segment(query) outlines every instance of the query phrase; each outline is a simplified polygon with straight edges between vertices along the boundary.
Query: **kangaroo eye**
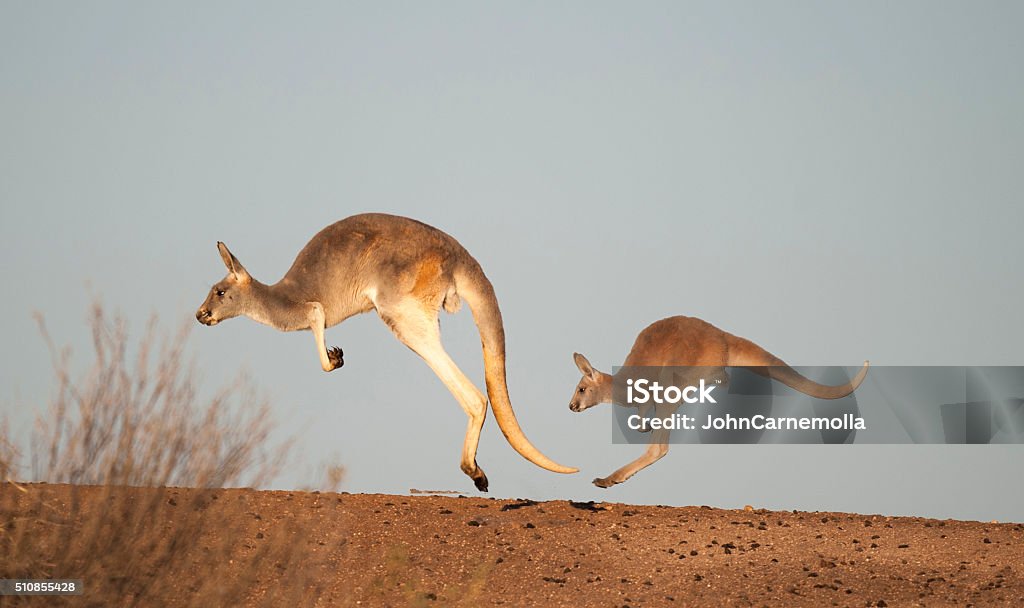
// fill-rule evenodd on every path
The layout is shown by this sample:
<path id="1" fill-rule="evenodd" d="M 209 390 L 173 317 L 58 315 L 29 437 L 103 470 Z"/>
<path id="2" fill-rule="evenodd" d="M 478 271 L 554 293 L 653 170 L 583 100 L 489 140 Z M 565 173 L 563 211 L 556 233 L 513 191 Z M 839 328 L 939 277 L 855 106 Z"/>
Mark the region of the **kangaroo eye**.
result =
<path id="1" fill-rule="evenodd" d="M 225 291 L 223 290 L 218 290 L 215 294 L 219 297 L 223 297 L 225 295 Z"/>
<path id="2" fill-rule="evenodd" d="M 586 389 L 582 387 L 580 387 L 578 392 L 581 394 L 583 394 L 584 393 Z"/>

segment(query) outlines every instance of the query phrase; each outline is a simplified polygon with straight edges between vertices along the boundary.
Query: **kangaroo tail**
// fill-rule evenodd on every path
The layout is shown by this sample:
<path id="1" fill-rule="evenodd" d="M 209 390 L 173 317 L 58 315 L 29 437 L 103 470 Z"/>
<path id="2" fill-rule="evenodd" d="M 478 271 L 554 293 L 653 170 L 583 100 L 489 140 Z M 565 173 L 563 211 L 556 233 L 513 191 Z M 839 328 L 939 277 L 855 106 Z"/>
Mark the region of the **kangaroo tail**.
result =
<path id="1" fill-rule="evenodd" d="M 510 401 L 507 388 L 505 360 L 505 338 L 501 313 L 492 285 L 475 260 L 461 273 L 456 274 L 456 289 L 468 303 L 481 336 L 487 392 L 493 413 L 498 425 L 508 442 L 518 453 L 531 462 L 550 471 L 560 473 L 576 473 L 578 469 L 557 464 L 542 453 L 529 441 L 520 427 Z"/>
<path id="2" fill-rule="evenodd" d="M 804 394 L 821 399 L 837 399 L 847 396 L 860 386 L 868 372 L 869 362 L 865 361 L 863 366 L 855 377 L 848 383 L 832 386 L 819 384 L 805 377 L 780 359 L 746 339 L 731 336 L 729 343 L 728 365 L 749 369 L 758 374 L 780 382 Z"/>

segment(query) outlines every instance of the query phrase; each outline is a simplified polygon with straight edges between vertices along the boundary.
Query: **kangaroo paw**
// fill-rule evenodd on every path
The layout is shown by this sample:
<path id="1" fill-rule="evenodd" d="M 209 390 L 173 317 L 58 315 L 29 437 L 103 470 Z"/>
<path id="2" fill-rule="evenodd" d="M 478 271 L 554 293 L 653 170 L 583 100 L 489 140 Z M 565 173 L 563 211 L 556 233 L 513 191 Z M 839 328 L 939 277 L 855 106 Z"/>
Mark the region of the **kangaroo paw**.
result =
<path id="1" fill-rule="evenodd" d="M 596 478 L 591 482 L 596 486 L 602 488 L 607 488 L 612 486 L 618 483 L 609 478 Z"/>
<path id="2" fill-rule="evenodd" d="M 328 358 L 332 365 L 332 370 L 340 368 L 344 365 L 344 358 L 343 360 L 344 353 L 340 347 L 333 347 L 327 350 Z"/>

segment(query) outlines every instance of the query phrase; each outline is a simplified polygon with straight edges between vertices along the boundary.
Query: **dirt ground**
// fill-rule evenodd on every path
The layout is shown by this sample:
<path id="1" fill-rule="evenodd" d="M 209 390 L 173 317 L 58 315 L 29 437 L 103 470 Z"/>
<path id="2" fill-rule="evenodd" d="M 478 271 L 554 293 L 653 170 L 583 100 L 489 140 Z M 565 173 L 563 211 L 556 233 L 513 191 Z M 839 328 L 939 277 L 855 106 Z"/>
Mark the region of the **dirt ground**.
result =
<path id="1" fill-rule="evenodd" d="M 734 511 L 699 507 L 674 507 L 489 499 L 476 497 L 408 496 L 229 490 L 212 490 L 201 503 L 192 502 L 189 489 L 117 489 L 125 493 L 163 493 L 169 519 L 184 509 L 204 508 L 233 523 L 228 541 L 233 553 L 216 575 L 235 576 L 234 567 L 276 531 L 285 531 L 301 558 L 286 564 L 273 560 L 257 561 L 253 591 L 230 604 L 251 605 L 285 577 L 302 576 L 320 606 L 945 606 L 1023 605 L 1024 601 L 1024 525 L 816 512 L 775 512 L 755 509 Z M 71 505 L 70 486 L 31 484 L 17 491 L 7 484 L 0 488 L 0 499 L 28 504 L 42 494 L 51 505 Z M 218 532 L 216 528 L 199 538 L 185 539 L 196 563 Z M 100 499 L 100 488 L 76 487 L 79 505 Z M 188 581 L 183 581 L 181 596 L 154 599 L 150 605 L 174 605 L 187 598 Z M 103 581 L 85 581 L 88 595 L 102 594 Z M 195 567 L 194 576 L 209 574 L 209 567 Z"/>

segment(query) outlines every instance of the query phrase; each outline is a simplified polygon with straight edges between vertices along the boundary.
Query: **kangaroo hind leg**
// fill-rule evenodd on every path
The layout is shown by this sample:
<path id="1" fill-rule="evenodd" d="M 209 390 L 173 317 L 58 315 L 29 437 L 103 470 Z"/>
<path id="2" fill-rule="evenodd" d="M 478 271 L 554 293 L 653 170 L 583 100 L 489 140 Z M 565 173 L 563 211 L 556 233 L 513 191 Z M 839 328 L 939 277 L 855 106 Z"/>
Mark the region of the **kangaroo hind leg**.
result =
<path id="1" fill-rule="evenodd" d="M 625 481 L 641 470 L 652 464 L 668 453 L 668 440 L 670 431 L 665 429 L 658 429 L 653 432 L 647 449 L 642 456 L 615 471 L 607 477 L 593 479 L 593 484 L 604 489 Z"/>
<path id="2" fill-rule="evenodd" d="M 380 316 L 402 342 L 421 357 L 441 380 L 458 402 L 468 417 L 468 423 L 461 458 L 461 468 L 473 481 L 479 491 L 488 491 L 488 479 L 476 462 L 476 454 L 481 430 L 486 417 L 487 399 L 456 365 L 445 350 L 441 341 L 437 310 L 429 310 L 417 302 L 413 303 L 406 302 L 394 307 L 377 308 Z"/>

